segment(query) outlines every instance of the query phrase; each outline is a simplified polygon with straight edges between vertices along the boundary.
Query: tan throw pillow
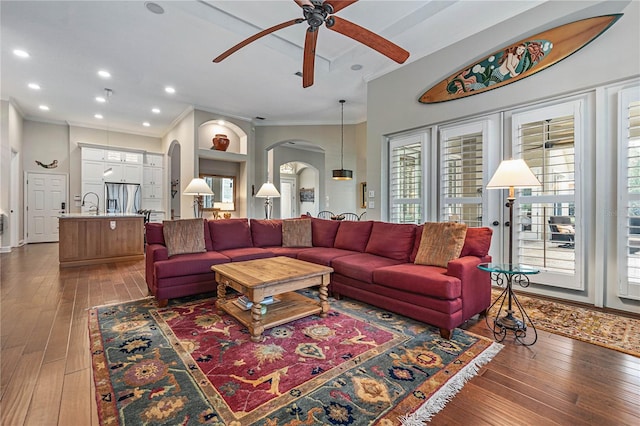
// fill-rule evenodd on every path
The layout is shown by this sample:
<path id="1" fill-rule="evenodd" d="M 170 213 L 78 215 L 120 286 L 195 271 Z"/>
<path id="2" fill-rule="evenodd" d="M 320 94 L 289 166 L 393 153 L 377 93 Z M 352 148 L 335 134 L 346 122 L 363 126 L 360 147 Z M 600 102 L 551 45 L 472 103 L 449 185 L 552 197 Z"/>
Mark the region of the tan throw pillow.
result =
<path id="1" fill-rule="evenodd" d="M 446 267 L 448 262 L 459 257 L 464 244 L 467 228 L 466 224 L 448 222 L 436 223 L 432 223 L 426 222 L 424 226 L 419 248 L 414 263 L 419 264 Z"/>
<path id="2" fill-rule="evenodd" d="M 169 221 L 163 221 L 163 233 L 169 257 L 179 254 L 206 252 L 204 233 L 204 219 L 197 219 L 185 219 Z"/>
<path id="3" fill-rule="evenodd" d="M 285 219 L 282 223 L 282 243 L 283 247 L 312 247 L 312 233 L 311 218 L 304 218 L 302 219 Z"/>

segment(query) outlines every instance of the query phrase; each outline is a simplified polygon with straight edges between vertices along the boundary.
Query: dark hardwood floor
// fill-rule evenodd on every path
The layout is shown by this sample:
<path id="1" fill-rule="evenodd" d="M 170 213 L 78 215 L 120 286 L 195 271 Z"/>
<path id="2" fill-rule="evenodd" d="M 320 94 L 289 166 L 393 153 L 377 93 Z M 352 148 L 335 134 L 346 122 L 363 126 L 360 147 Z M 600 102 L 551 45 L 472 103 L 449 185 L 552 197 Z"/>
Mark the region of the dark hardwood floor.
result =
<path id="1" fill-rule="evenodd" d="M 143 261 L 62 269 L 58 268 L 58 243 L 28 245 L 0 255 L 0 341 L 1 345 L 0 404 L 2 425 L 98 425 L 90 362 L 87 323 L 87 308 L 97 305 L 122 302 L 141 298 L 147 295 Z M 464 387 L 430 423 L 437 425 L 640 425 L 640 359 L 601 347 L 540 331 L 538 341 L 533 347 L 521 347 L 508 339 L 503 350 L 471 380 Z M 492 336 L 483 320 L 467 322 L 463 328 L 480 335 Z"/>

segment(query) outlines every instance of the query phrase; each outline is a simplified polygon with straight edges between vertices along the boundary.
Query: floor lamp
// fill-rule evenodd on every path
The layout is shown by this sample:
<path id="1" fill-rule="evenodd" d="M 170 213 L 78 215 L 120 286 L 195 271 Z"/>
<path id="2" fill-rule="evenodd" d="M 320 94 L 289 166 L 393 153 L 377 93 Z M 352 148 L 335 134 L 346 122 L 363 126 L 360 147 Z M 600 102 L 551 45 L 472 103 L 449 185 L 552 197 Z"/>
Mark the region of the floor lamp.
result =
<path id="1" fill-rule="evenodd" d="M 202 195 L 209 195 L 213 197 L 214 193 L 204 179 L 200 178 L 193 178 L 189 185 L 184 189 L 183 195 L 194 195 L 194 213 L 195 217 L 200 218 L 202 217 L 203 207 L 203 202 Z"/>
<path id="2" fill-rule="evenodd" d="M 280 197 L 280 194 L 273 184 L 269 182 L 265 182 L 261 187 L 255 196 L 258 198 L 265 198 L 265 218 L 269 219 L 271 215 L 272 205 L 271 198 L 275 198 Z"/>
<path id="3" fill-rule="evenodd" d="M 541 186 L 541 184 L 527 165 L 524 160 L 520 159 L 514 160 L 503 160 L 487 185 L 487 189 L 509 189 L 509 193 L 506 206 L 509 208 L 509 234 L 508 259 L 509 267 L 513 266 L 513 231 L 514 227 L 513 214 L 513 207 L 515 199 L 515 188 L 528 188 Z"/>

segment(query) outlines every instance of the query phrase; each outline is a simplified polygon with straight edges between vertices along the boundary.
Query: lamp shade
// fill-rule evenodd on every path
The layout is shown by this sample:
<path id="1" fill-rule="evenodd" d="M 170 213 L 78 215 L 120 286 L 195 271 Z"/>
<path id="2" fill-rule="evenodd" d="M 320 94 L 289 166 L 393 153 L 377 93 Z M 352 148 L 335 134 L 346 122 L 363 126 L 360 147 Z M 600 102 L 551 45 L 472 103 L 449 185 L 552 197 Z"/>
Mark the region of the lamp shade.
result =
<path id="1" fill-rule="evenodd" d="M 503 160 L 487 185 L 487 189 L 496 189 L 516 187 L 537 187 L 542 185 L 530 169 L 524 160 L 520 159 L 513 160 Z"/>
<path id="2" fill-rule="evenodd" d="M 259 198 L 263 198 L 280 197 L 280 194 L 273 184 L 269 182 L 265 182 L 261 187 L 255 196 Z"/>
<path id="3" fill-rule="evenodd" d="M 213 192 L 204 179 L 200 178 L 193 178 L 192 180 L 183 192 L 183 195 L 192 195 L 196 196 L 205 195 L 213 195 Z"/>
<path id="4" fill-rule="evenodd" d="M 353 174 L 352 170 L 342 169 L 336 169 L 332 170 L 332 178 L 335 180 L 348 180 L 352 179 L 353 175 Z"/>

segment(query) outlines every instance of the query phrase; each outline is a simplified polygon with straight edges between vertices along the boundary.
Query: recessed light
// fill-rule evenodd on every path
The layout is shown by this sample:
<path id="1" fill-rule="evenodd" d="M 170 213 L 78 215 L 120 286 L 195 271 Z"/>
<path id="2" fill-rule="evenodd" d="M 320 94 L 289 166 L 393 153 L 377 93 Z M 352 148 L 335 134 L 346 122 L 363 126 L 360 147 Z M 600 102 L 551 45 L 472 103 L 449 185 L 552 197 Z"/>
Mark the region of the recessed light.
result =
<path id="1" fill-rule="evenodd" d="M 30 56 L 31 55 L 27 52 L 21 49 L 14 49 L 13 51 L 14 55 L 15 55 L 22 58 L 29 58 Z"/>
<path id="2" fill-rule="evenodd" d="M 99 76 L 106 79 L 111 77 L 111 75 L 108 71 L 104 70 L 99 70 L 98 73 Z"/>
<path id="3" fill-rule="evenodd" d="M 150 123 L 148 122 L 144 122 L 142 123 L 144 127 L 150 127 Z"/>
<path id="4" fill-rule="evenodd" d="M 355 71 L 360 70 L 364 67 L 360 64 L 355 64 L 351 66 L 350 69 Z"/>
<path id="5" fill-rule="evenodd" d="M 164 10 L 161 6 L 156 3 L 152 2 L 148 1 L 150 2 L 145 2 L 145 7 L 151 12 L 155 14 L 163 14 Z"/>
<path id="6" fill-rule="evenodd" d="M 100 103 L 105 103 L 106 101 L 107 100 L 103 97 L 101 96 L 97 96 L 96 95 L 95 100 Z"/>
<path id="7" fill-rule="evenodd" d="M 44 111 L 48 111 L 51 109 L 47 106 L 45 105 L 41 105 L 40 104 L 39 109 Z"/>
<path id="8" fill-rule="evenodd" d="M 28 86 L 30 89 L 36 90 L 40 90 L 42 88 L 36 83 L 29 83 Z"/>
<path id="9" fill-rule="evenodd" d="M 221 120 L 218 120 L 218 124 L 222 126 L 226 125 L 225 124 L 225 121 Z"/>
<path id="10" fill-rule="evenodd" d="M 103 119 L 103 115 L 101 114 L 96 114 L 93 116 L 97 119 Z"/>
<path id="11" fill-rule="evenodd" d="M 176 92 L 175 88 L 168 86 L 166 87 L 165 88 L 165 92 L 169 93 L 170 94 L 174 94 Z"/>
<path id="12" fill-rule="evenodd" d="M 162 111 L 158 108 L 152 108 L 152 112 L 156 114 L 158 114 Z"/>

